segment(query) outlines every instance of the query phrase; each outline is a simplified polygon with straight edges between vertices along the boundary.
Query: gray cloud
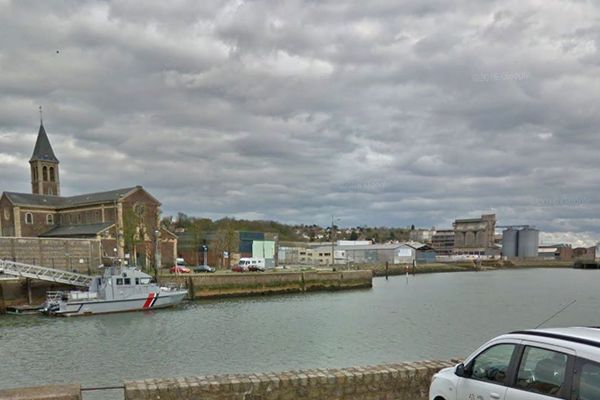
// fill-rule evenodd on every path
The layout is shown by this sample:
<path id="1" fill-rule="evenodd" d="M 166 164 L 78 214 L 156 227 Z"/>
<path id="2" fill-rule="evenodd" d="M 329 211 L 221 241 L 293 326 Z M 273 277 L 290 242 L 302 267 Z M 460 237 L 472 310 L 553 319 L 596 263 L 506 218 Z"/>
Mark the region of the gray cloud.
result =
<path id="1" fill-rule="evenodd" d="M 582 231 L 587 239 L 597 236 L 598 195 L 599 93 L 597 74 L 600 9 L 591 2 L 547 1 L 541 9 L 532 1 L 452 1 L 430 0 L 350 2 L 285 1 L 173 2 L 93 1 L 40 2 L 2 0 L 0 4 L 0 183 L 3 190 L 29 191 L 28 161 L 37 130 L 37 106 L 43 104 L 46 128 L 60 161 L 63 193 L 68 194 L 141 184 L 162 200 L 165 213 L 181 211 L 194 215 L 266 218 L 289 222 L 326 224 L 332 214 L 342 217 L 341 225 L 362 224 L 448 226 L 454 218 L 495 211 L 501 223 L 529 223 L 551 232 L 550 239 Z"/>

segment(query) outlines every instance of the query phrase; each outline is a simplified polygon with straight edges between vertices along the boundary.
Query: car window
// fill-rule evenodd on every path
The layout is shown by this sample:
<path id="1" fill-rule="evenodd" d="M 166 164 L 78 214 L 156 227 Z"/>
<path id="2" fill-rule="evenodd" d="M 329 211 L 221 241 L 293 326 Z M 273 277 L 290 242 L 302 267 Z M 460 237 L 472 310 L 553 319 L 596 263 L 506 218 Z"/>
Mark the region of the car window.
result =
<path id="1" fill-rule="evenodd" d="M 566 354 L 544 349 L 526 346 L 524 351 L 518 371 L 517 378 L 516 387 L 522 389 L 533 392 L 554 396 L 559 395 L 564 385 L 566 368 L 568 356 Z"/>
<path id="2" fill-rule="evenodd" d="M 508 368 L 514 351 L 516 346 L 513 344 L 500 344 L 487 349 L 480 354 L 472 361 L 470 369 L 471 373 L 470 378 L 486 381 L 500 383 L 505 383 Z"/>
<path id="3" fill-rule="evenodd" d="M 577 389 L 578 394 L 576 398 L 579 400 L 596 400 L 600 399 L 600 364 L 585 360 L 580 369 L 580 374 L 579 383 Z"/>

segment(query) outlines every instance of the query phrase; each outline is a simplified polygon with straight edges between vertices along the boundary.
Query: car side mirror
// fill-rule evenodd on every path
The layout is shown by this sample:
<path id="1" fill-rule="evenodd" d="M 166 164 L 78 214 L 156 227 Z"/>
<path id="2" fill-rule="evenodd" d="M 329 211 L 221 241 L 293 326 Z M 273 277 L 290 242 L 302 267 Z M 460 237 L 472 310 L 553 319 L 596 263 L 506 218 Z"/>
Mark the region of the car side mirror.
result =
<path id="1" fill-rule="evenodd" d="M 456 375 L 460 377 L 464 377 L 465 375 L 465 367 L 463 363 L 462 363 L 458 365 L 455 370 L 455 375 Z"/>

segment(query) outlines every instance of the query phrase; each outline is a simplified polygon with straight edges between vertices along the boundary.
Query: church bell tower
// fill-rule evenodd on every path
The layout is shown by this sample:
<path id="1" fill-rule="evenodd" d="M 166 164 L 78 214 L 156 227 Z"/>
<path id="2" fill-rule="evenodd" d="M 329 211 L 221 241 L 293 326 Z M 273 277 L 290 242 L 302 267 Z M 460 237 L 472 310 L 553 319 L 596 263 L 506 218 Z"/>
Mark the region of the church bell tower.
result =
<path id="1" fill-rule="evenodd" d="M 59 163 L 53 151 L 45 130 L 42 119 L 40 117 L 40 126 L 37 139 L 32 156 L 29 162 L 31 167 L 31 174 L 32 194 L 49 195 L 60 196 Z M 41 115 L 41 106 L 40 113 Z"/>

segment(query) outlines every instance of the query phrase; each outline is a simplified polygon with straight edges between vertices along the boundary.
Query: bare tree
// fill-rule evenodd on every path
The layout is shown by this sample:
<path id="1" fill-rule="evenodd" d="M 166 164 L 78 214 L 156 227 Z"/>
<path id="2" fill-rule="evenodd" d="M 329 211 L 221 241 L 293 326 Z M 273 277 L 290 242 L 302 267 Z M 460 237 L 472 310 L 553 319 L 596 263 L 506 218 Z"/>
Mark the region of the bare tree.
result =
<path id="1" fill-rule="evenodd" d="M 192 241 L 192 245 L 194 250 L 194 255 L 195 265 L 199 265 L 199 249 L 205 238 L 205 233 L 201 221 L 197 220 L 193 220 L 191 224 L 188 229 L 189 234 L 190 233 Z"/>
<path id="2" fill-rule="evenodd" d="M 235 231 L 233 224 L 229 222 L 226 222 L 223 227 L 217 230 L 211 242 L 211 247 L 216 253 L 222 267 L 231 268 L 231 261 L 232 253 L 239 248 L 239 235 L 237 231 Z M 223 258 L 224 252 L 228 252 L 227 264 L 225 267 Z"/>

